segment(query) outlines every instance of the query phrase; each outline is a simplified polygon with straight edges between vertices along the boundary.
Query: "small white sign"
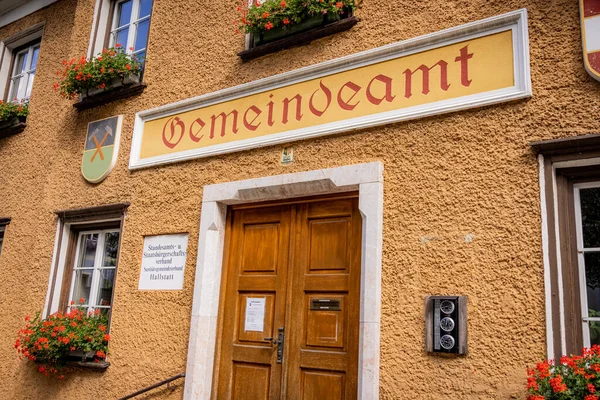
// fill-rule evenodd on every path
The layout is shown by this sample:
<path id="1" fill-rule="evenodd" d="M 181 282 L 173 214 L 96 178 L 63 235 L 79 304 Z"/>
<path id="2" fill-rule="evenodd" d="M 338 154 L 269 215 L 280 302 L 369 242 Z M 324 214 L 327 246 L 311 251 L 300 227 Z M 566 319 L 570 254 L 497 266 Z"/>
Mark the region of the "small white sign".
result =
<path id="1" fill-rule="evenodd" d="M 188 233 L 184 234 L 180 234 L 149 236 L 144 238 L 144 245 L 138 290 L 183 290 L 184 274 L 187 253 Z"/>
<path id="2" fill-rule="evenodd" d="M 281 163 L 284 164 L 288 164 L 293 162 L 293 147 L 289 146 L 291 147 L 284 147 L 282 151 L 281 159 Z"/>
<path id="3" fill-rule="evenodd" d="M 245 331 L 249 331 L 264 332 L 264 318 L 265 314 L 266 298 L 246 298 L 245 321 Z"/>

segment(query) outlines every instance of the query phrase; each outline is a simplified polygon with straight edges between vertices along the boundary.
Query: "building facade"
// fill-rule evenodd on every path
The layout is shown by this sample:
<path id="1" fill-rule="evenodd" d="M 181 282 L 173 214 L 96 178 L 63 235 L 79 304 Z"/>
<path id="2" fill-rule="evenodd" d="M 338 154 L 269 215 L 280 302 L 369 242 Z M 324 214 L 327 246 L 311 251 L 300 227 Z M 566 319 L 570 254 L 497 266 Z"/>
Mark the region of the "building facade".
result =
<path id="1" fill-rule="evenodd" d="M 185 378 L 151 392 L 156 398 L 455 399 L 505 399 L 526 397 L 526 368 L 547 357 L 557 358 L 597 343 L 595 303 L 600 300 L 594 277 L 598 269 L 600 197 L 599 82 L 595 77 L 600 31 L 592 20 L 600 11 L 598 1 L 363 2 L 339 21 L 296 35 L 291 47 L 235 32 L 236 2 L 124 0 L 30 0 L 0 8 L 0 91 L 4 101 L 28 101 L 29 114 L 19 133 L 0 138 L 1 183 L 0 299 L 5 309 L 0 338 L 0 371 L 5 398 L 119 398 L 185 371 Z M 20 360 L 13 344 L 25 316 L 65 311 L 81 297 L 87 310 L 110 314 L 109 368 L 73 368 L 60 380 L 40 375 L 34 363 Z M 119 96 L 66 100 L 53 89 L 67 60 L 91 57 L 116 44 L 144 60 L 142 82 L 129 84 Z M 427 296 L 457 296 L 447 355 L 439 303 Z"/>

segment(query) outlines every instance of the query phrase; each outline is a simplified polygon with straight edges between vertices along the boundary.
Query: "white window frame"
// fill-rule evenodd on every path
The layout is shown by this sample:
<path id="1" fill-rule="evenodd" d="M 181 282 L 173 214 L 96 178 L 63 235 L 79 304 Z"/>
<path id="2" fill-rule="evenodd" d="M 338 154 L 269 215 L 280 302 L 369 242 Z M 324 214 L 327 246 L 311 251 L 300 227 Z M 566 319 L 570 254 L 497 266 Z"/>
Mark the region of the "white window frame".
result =
<path id="1" fill-rule="evenodd" d="M 64 275 L 68 269 L 67 262 L 69 251 L 69 237 L 72 229 L 76 229 L 78 225 L 91 223 L 96 224 L 100 224 L 116 222 L 120 222 L 120 229 L 111 228 L 115 230 L 120 230 L 120 235 L 123 236 L 123 223 L 121 219 L 111 218 L 105 219 L 91 220 L 80 222 L 64 222 L 59 218 L 57 221 L 57 226 L 55 234 L 55 240 L 52 259 L 44 308 L 42 317 L 45 318 L 49 315 L 59 311 L 61 293 L 68 288 L 63 288 L 62 284 Z M 69 287 L 69 296 L 72 296 L 72 287 Z M 76 262 L 75 258 L 72 262 Z"/>
<path id="2" fill-rule="evenodd" d="M 33 56 L 36 49 L 40 49 L 41 42 L 35 41 L 26 48 L 14 53 L 12 61 L 12 70 L 10 78 L 10 82 L 7 100 L 8 101 L 28 102 L 32 93 L 27 96 L 27 92 L 29 85 L 29 80 L 33 74 L 35 78 L 36 67 L 32 68 Z M 21 54 L 27 54 L 27 57 L 25 61 L 25 69 L 22 71 L 16 67 L 18 59 Z M 17 92 L 15 94 L 15 80 L 26 78 L 25 84 L 17 88 Z M 38 53 L 38 62 L 39 60 L 39 51 Z"/>
<path id="3" fill-rule="evenodd" d="M 115 0 L 96 0 L 94 19 L 92 27 L 89 47 L 87 56 L 90 58 L 102 52 L 105 45 L 105 37 L 110 34 L 109 41 L 109 45 L 117 44 L 113 41 L 112 32 L 116 29 L 118 5 L 125 0 L 113 1 Z M 127 43 L 120 43 L 128 54 L 136 54 L 145 51 L 147 55 L 148 41 L 146 47 L 135 52 L 130 51 L 129 47 L 133 46 L 135 41 L 135 36 L 137 32 L 137 26 L 136 29 L 131 29 L 128 38 Z M 151 19 L 152 15 L 152 10 L 149 15 L 139 19 L 134 19 L 139 13 L 139 8 L 140 0 L 134 0 L 132 7 L 132 12 L 129 24 L 136 24 Z M 155 0 L 153 0 L 152 8 L 154 7 Z"/>
<path id="4" fill-rule="evenodd" d="M 13 98 L 8 97 L 11 93 L 6 89 L 9 89 L 12 82 L 13 66 L 13 60 L 16 53 L 16 49 L 20 48 L 29 43 L 36 41 L 41 41 L 43 33 L 44 24 L 42 23 L 33 26 L 0 42 L 0 97 L 6 101 L 11 101 Z"/>
<path id="5" fill-rule="evenodd" d="M 74 260 L 71 283 L 71 287 L 69 293 L 69 304 L 74 301 L 75 307 L 79 300 L 73 298 L 76 282 L 76 271 L 93 269 L 91 285 L 88 302 L 87 312 L 92 312 L 98 309 L 106 309 L 110 312 L 112 308 L 112 303 L 108 306 L 103 306 L 95 304 L 97 301 L 101 271 L 106 270 L 114 270 L 113 279 L 113 288 L 115 283 L 114 281 L 118 265 L 111 267 L 103 267 L 102 264 L 104 258 L 105 244 L 105 235 L 108 233 L 117 233 L 121 236 L 121 229 L 114 229 L 95 230 L 83 231 L 78 233 L 77 244 Z M 78 265 L 81 254 L 83 241 L 81 237 L 92 234 L 98 234 L 98 241 L 96 245 L 96 249 L 93 268 L 80 268 Z M 69 305 L 69 311 L 72 307 Z"/>
<path id="6" fill-rule="evenodd" d="M 600 322 L 600 317 L 588 317 L 587 289 L 585 270 L 585 259 L 584 257 L 586 252 L 600 252 L 600 248 L 585 248 L 583 240 L 582 215 L 581 212 L 580 193 L 580 189 L 600 188 L 600 181 L 591 182 L 579 183 L 573 185 L 574 195 L 575 217 L 576 233 L 577 253 L 580 289 L 580 301 L 581 307 L 583 339 L 584 347 L 591 347 L 591 342 L 589 328 L 589 322 Z"/>
<path id="7" fill-rule="evenodd" d="M 120 43 L 124 48 L 127 54 L 135 55 L 142 52 L 146 53 L 147 48 L 148 38 L 144 48 L 133 51 L 129 48 L 134 46 L 137 36 L 139 24 L 146 21 L 150 21 L 152 12 L 146 16 L 139 18 L 140 4 L 141 0 L 120 0 L 115 2 L 114 6 L 113 19 L 111 26 L 109 43 L 110 47 L 114 47 L 116 44 L 116 37 L 115 33 L 119 30 L 121 30 L 126 27 L 129 29 L 127 43 Z M 118 26 L 119 15 L 118 11 L 120 4 L 127 2 L 128 1 L 132 1 L 132 5 L 131 14 L 129 22 L 122 26 Z"/>

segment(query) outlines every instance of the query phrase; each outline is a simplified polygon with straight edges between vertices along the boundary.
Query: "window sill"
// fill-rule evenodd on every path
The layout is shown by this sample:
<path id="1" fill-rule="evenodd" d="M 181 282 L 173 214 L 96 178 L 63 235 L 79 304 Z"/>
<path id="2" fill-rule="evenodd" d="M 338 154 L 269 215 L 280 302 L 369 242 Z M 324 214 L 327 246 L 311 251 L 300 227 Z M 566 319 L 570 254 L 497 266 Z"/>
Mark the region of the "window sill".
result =
<path id="1" fill-rule="evenodd" d="M 22 117 L 16 117 L 12 119 L 7 121 L 0 121 L 0 138 L 2 138 L 14 135 L 23 132 L 26 126 L 26 118 Z"/>
<path id="2" fill-rule="evenodd" d="M 114 81 L 113 84 L 109 85 L 110 90 L 106 90 L 90 89 L 89 92 L 81 96 L 79 101 L 73 105 L 78 111 L 82 111 L 88 109 L 96 107 L 140 94 L 144 91 L 147 85 L 140 81 L 140 77 L 136 75 L 132 75 L 131 78 L 127 77 L 121 81 Z"/>
<path id="3" fill-rule="evenodd" d="M 242 51 L 238 55 L 243 61 L 247 61 L 256 58 L 288 48 L 303 45 L 324 37 L 351 29 L 360 20 L 356 17 L 352 16 L 347 18 L 309 30 L 268 43 Z"/>

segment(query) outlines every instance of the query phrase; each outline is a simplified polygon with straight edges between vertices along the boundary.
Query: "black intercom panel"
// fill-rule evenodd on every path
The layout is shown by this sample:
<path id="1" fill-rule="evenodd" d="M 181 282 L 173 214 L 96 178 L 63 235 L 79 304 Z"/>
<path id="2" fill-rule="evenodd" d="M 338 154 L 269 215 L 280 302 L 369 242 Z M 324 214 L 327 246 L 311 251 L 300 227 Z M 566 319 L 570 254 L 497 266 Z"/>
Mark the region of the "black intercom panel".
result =
<path id="1" fill-rule="evenodd" d="M 430 352 L 439 353 L 462 354 L 466 354 L 467 348 L 466 339 L 467 335 L 466 328 L 466 296 L 429 296 L 426 300 L 426 350 Z"/>

